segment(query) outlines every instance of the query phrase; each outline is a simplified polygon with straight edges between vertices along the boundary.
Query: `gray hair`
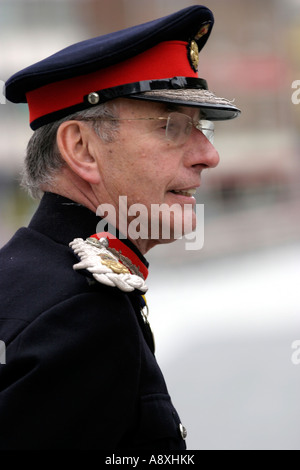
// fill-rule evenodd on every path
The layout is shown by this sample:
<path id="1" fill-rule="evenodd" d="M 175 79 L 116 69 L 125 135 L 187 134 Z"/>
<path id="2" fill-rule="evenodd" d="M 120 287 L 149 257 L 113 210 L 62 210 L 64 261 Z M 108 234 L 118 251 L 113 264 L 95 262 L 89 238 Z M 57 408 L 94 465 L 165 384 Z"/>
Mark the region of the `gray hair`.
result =
<path id="1" fill-rule="evenodd" d="M 104 118 L 117 118 L 117 104 L 108 102 L 67 116 L 62 119 L 49 124 L 44 125 L 35 131 L 28 142 L 21 183 L 22 187 L 26 189 L 33 198 L 40 198 L 42 194 L 41 186 L 46 184 L 48 185 L 54 182 L 55 176 L 66 163 L 61 156 L 56 142 L 57 131 L 60 125 L 64 122 L 70 120 L 90 120 L 88 123 L 95 131 L 98 136 L 105 142 L 112 142 L 116 138 L 117 130 L 117 121 L 100 121 Z M 93 122 L 92 118 L 99 119 Z"/>

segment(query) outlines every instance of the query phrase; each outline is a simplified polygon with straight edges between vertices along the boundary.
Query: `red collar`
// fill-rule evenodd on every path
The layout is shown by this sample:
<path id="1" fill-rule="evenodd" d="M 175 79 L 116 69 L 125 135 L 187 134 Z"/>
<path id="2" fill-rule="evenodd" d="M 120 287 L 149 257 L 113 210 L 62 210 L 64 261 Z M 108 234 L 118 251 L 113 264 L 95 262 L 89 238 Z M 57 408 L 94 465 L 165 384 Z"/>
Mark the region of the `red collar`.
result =
<path id="1" fill-rule="evenodd" d="M 132 250 L 123 242 L 113 235 L 107 232 L 103 232 L 99 233 L 96 233 L 89 238 L 95 238 L 99 240 L 104 237 L 108 242 L 108 246 L 106 247 L 110 252 L 118 257 L 120 262 L 129 269 L 131 273 L 141 276 L 145 281 L 148 275 L 148 270 L 144 263 L 140 259 L 136 253 Z"/>

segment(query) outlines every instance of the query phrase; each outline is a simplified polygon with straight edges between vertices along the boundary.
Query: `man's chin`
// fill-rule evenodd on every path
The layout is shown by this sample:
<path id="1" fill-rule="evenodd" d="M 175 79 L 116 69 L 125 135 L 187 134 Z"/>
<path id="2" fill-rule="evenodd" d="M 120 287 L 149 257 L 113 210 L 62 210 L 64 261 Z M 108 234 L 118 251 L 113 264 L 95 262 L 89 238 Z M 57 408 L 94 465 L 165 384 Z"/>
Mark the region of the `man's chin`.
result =
<path id="1" fill-rule="evenodd" d="M 186 235 L 190 234 L 196 230 L 197 220 L 196 215 L 193 211 L 183 220 L 177 220 L 175 219 L 170 221 L 161 219 L 159 223 L 159 233 L 154 234 L 153 232 L 149 233 L 149 237 L 150 237 L 152 241 L 160 244 L 171 243 L 182 238 Z"/>

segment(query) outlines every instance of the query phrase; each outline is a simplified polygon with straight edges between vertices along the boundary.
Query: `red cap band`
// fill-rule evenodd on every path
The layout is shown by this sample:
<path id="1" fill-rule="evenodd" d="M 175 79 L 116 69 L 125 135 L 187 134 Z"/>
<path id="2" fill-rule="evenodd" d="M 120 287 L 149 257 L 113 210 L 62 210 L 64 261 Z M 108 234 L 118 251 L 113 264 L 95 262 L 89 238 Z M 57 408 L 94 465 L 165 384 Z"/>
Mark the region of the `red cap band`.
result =
<path id="1" fill-rule="evenodd" d="M 189 77 L 198 78 L 198 74 L 193 70 L 188 57 L 188 43 L 183 41 L 167 41 L 159 44 L 136 56 L 112 66 L 91 73 L 52 83 L 26 93 L 27 100 L 30 114 L 30 122 L 47 115 L 79 104 L 84 102 L 84 96 L 92 92 L 127 84 L 147 80 L 158 80 L 176 77 Z"/>

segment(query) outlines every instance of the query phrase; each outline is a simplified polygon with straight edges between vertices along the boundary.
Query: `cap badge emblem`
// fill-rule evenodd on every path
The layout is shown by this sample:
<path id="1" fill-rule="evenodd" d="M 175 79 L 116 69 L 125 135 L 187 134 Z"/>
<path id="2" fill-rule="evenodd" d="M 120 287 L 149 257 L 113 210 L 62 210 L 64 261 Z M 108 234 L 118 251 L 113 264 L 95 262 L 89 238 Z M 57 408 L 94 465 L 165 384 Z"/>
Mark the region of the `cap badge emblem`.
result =
<path id="1" fill-rule="evenodd" d="M 192 40 L 190 44 L 189 50 L 189 54 L 190 62 L 194 71 L 196 72 L 198 70 L 199 56 L 199 50 L 196 41 Z"/>

